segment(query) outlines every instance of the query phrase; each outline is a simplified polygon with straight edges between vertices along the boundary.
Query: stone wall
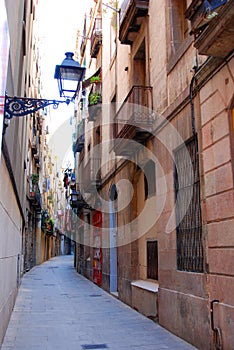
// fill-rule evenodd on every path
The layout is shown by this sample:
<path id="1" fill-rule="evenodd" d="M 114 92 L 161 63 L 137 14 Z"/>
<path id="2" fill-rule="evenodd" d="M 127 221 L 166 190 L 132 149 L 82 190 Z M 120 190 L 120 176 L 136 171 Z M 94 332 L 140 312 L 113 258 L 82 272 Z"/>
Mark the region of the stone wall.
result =
<path id="1" fill-rule="evenodd" d="M 3 155 L 1 156 L 0 178 L 0 215 L 1 219 L 0 234 L 0 282 L 0 329 L 0 344 L 1 344 L 14 304 L 17 292 L 17 288 L 20 281 L 21 269 L 21 255 L 22 249 L 21 245 L 22 239 L 22 219 L 19 210 L 11 184 L 11 183 Z"/>
<path id="2" fill-rule="evenodd" d="M 233 264 L 234 258 L 234 209 L 233 148 L 233 114 L 234 102 L 233 98 L 234 84 L 233 78 L 234 74 L 234 59 L 232 59 L 215 75 L 206 84 L 200 91 L 201 114 L 202 126 L 202 149 L 205 187 L 204 188 L 204 219 L 206 223 L 208 254 L 207 265 L 208 263 L 209 276 L 208 287 L 210 300 L 220 300 L 215 304 L 214 311 L 214 318 L 215 322 L 214 326 L 220 329 L 222 337 L 223 349 L 231 349 L 234 341 L 233 329 L 234 321 L 234 296 L 232 292 L 234 289 L 234 268 Z"/>

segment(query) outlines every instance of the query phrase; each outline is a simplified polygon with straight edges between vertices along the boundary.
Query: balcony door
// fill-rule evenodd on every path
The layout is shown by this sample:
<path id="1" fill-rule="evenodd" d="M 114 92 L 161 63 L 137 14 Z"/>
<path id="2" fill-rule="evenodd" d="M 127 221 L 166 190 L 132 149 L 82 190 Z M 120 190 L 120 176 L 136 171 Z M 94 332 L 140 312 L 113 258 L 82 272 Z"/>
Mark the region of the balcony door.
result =
<path id="1" fill-rule="evenodd" d="M 145 43 L 145 39 L 144 39 L 138 49 L 137 52 L 134 57 L 133 64 L 133 85 L 142 86 L 146 86 L 146 54 Z"/>

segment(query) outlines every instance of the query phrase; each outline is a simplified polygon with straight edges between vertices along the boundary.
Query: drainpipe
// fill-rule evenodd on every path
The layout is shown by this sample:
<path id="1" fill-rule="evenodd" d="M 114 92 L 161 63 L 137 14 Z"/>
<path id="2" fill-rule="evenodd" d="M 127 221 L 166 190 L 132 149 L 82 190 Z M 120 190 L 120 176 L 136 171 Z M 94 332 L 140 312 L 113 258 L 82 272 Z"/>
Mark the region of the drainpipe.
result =
<path id="1" fill-rule="evenodd" d="M 219 300 L 215 299 L 210 302 L 210 312 L 211 324 L 211 328 L 213 332 L 214 350 L 221 350 L 223 349 L 222 342 L 222 337 L 220 328 L 214 326 L 214 305 L 215 303 L 219 303 Z M 202 66 L 198 67 L 197 55 L 196 54 L 195 63 L 193 69 L 194 73 L 190 83 L 190 97 L 191 117 L 191 123 L 193 136 L 197 135 L 196 134 L 195 119 L 194 105 L 193 98 L 193 93 L 194 83 L 196 79 L 195 76 L 197 72 Z M 198 153 L 198 148 L 197 150 Z M 198 147 L 198 143 L 197 146 Z"/>
<path id="2" fill-rule="evenodd" d="M 196 73 L 200 70 L 201 70 L 204 65 L 206 64 L 207 60 L 202 64 L 199 67 L 198 62 L 198 54 L 196 51 L 196 55 L 194 59 L 194 64 L 191 70 L 192 71 L 194 72 L 190 84 L 189 89 L 190 97 L 191 115 L 191 122 L 193 135 L 196 135 L 195 118 L 194 105 L 193 98 L 193 94 L 194 84 L 196 80 Z"/>
<path id="3" fill-rule="evenodd" d="M 191 80 L 190 85 L 190 99 L 191 115 L 191 121 L 192 131 L 193 135 L 196 135 L 195 120 L 194 106 L 193 97 L 193 86 L 196 78 L 195 77 L 195 73 L 197 72 L 194 72 L 194 74 Z"/>
<path id="4" fill-rule="evenodd" d="M 210 312 L 211 324 L 211 328 L 213 332 L 214 350 L 221 350 L 223 349 L 221 332 L 220 328 L 214 326 L 214 305 L 215 303 L 219 303 L 219 300 L 215 299 L 210 302 Z M 190 96 L 191 116 L 191 123 L 193 136 L 197 135 L 196 134 L 195 119 L 194 105 L 193 98 L 193 93 L 194 83 L 196 79 L 195 77 L 197 70 L 198 72 L 198 68 L 197 55 L 196 57 L 194 67 L 193 66 L 194 74 L 190 83 Z M 198 148 L 197 150 L 198 153 Z M 198 143 L 197 146 L 198 147 Z"/>
<path id="5" fill-rule="evenodd" d="M 193 92 L 194 84 L 196 79 L 195 76 L 198 70 L 198 66 L 197 53 L 195 59 L 194 63 L 193 70 L 194 73 L 190 83 L 189 90 L 190 94 L 190 98 L 191 116 L 191 123 L 193 136 L 197 135 L 196 134 L 195 119 L 194 105 L 193 98 Z"/>
<path id="6" fill-rule="evenodd" d="M 210 310 L 211 324 L 211 328 L 213 332 L 214 346 L 214 350 L 221 350 L 223 349 L 222 344 L 222 339 L 221 332 L 220 328 L 214 326 L 214 305 L 215 303 L 219 303 L 219 300 L 215 299 L 211 301 L 210 306 Z"/>

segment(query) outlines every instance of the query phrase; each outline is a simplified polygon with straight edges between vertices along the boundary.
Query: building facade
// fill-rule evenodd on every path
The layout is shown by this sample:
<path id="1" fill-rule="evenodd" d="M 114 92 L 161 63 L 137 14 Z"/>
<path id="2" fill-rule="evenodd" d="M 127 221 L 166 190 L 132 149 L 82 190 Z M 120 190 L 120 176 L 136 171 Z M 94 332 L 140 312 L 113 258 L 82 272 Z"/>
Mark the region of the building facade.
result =
<path id="1" fill-rule="evenodd" d="M 77 180 L 82 198 L 78 212 L 82 228 L 77 230 L 78 239 L 76 261 L 82 260 L 84 269 L 79 271 L 108 291 L 117 295 L 120 299 L 200 349 L 219 347 L 231 350 L 233 341 L 232 329 L 234 320 L 233 309 L 233 223 L 234 212 L 233 193 L 233 27 L 233 1 L 183 1 L 174 0 L 150 1 L 124 0 L 118 12 L 116 2 L 108 2 L 109 8 L 100 1 L 95 1 L 89 16 L 93 19 L 86 31 L 81 46 L 81 58 L 96 66 L 84 82 L 82 107 L 89 106 L 82 119 L 82 137 L 76 137 L 74 152 L 78 158 L 77 171 Z M 101 72 L 101 100 L 91 102 L 90 94 L 100 91 L 91 78 Z M 83 199 L 95 209 L 84 207 Z M 96 168 L 93 160 L 99 158 Z"/>
<path id="2" fill-rule="evenodd" d="M 0 169 L 1 175 L 1 256 L 0 262 L 1 266 L 1 297 L 0 314 L 1 318 L 0 335 L 0 342 L 2 341 L 14 303 L 21 276 L 24 270 L 24 266 L 31 264 L 29 256 L 28 263 L 24 263 L 23 254 L 27 256 L 31 247 L 26 248 L 27 254 L 23 247 L 23 238 L 27 235 L 26 231 L 34 229 L 32 227 L 35 223 L 35 218 L 28 227 L 27 222 L 27 207 L 30 207 L 26 197 L 27 189 L 27 158 L 29 134 L 28 135 L 29 123 L 28 119 L 20 120 L 16 117 L 7 128 L 3 118 L 2 140 L 1 147 L 2 148 Z M 32 20 L 35 3 L 25 2 L 25 8 L 23 1 L 9 2 L 1 1 L 1 5 L 6 13 L 6 23 L 9 35 L 9 50 L 4 51 L 5 61 L 8 60 L 7 71 L 5 78 L 5 90 L 9 96 L 26 96 L 29 92 L 29 68 L 31 64 L 31 45 L 33 40 L 32 27 Z M 16 11 L 11 11 L 13 7 Z"/>
<path id="3" fill-rule="evenodd" d="M 52 226 L 45 231 L 42 225 L 42 215 L 48 203 L 43 177 L 45 172 L 44 158 L 46 141 L 44 112 L 42 110 L 24 116 L 9 118 L 9 114 L 3 114 L 8 105 L 10 114 L 14 109 L 11 104 L 11 97 L 16 96 L 22 98 L 41 98 L 41 76 L 39 60 L 38 25 L 36 14 L 38 0 L 27 0 L 6 1 L 1 0 L 1 49 L 1 102 L 0 117 L 1 125 L 0 194 L 0 219 L 1 223 L 0 232 L 0 278 L 1 282 L 0 291 L 0 344 L 1 344 L 9 321 L 22 275 L 36 265 L 56 254 L 60 253 L 59 243 L 55 244 L 56 240 L 60 241 L 60 233 L 56 236 Z M 52 207 L 52 202 L 50 202 L 51 218 L 55 219 Z M 16 110 L 23 110 L 23 105 L 16 106 Z"/>

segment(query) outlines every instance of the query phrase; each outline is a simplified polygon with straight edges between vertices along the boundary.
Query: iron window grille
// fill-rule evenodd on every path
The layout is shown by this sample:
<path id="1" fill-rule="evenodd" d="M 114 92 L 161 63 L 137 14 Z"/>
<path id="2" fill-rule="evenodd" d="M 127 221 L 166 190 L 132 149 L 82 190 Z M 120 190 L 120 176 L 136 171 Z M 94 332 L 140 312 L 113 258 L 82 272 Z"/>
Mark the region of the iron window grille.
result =
<path id="1" fill-rule="evenodd" d="M 200 186 L 199 169 L 198 148 L 197 137 L 193 137 L 174 152 L 175 158 L 175 192 L 176 200 L 175 209 L 176 215 L 177 251 L 177 266 L 178 270 L 193 272 L 203 272 L 203 256 L 202 233 L 202 225 L 200 199 Z"/>

